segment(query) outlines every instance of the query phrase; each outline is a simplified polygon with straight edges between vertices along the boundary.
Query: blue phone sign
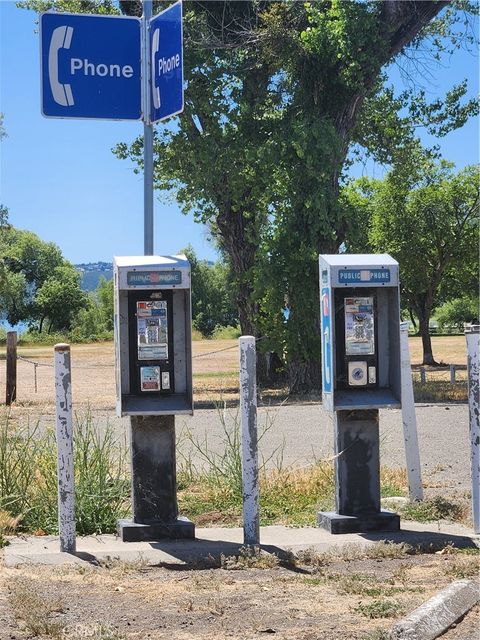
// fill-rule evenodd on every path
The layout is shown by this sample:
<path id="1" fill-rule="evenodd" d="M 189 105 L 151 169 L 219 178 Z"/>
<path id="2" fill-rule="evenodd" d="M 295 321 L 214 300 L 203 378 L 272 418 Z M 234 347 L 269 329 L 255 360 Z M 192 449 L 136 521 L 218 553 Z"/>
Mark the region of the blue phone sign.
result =
<path id="1" fill-rule="evenodd" d="M 183 44 L 182 21 L 182 2 L 180 0 L 150 20 L 150 59 L 151 81 L 150 122 L 154 123 L 182 112 L 184 107 L 183 74 Z"/>
<path id="2" fill-rule="evenodd" d="M 42 114 L 48 117 L 136 120 L 142 118 L 141 97 L 141 21 L 137 18 L 48 12 L 41 15 L 40 24 L 42 99 Z"/>

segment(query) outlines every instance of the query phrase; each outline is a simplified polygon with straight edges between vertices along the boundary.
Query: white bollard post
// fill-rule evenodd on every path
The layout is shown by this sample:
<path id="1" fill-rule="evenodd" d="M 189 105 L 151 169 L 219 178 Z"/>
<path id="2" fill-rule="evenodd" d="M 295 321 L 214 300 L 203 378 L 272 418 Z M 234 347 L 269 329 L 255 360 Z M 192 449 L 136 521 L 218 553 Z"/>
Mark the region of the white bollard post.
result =
<path id="1" fill-rule="evenodd" d="M 480 403 L 479 392 L 480 362 L 480 325 L 471 325 L 465 329 L 467 348 L 468 392 L 470 424 L 471 462 L 472 504 L 472 512 L 474 531 L 476 534 L 480 534 Z"/>
<path id="2" fill-rule="evenodd" d="M 239 340 L 240 378 L 240 401 L 242 448 L 243 513 L 244 544 L 249 546 L 260 545 L 259 519 L 259 481 L 258 458 L 257 417 L 256 377 L 256 357 L 255 338 L 251 336 L 242 336 Z"/>
<path id="3" fill-rule="evenodd" d="M 410 357 L 408 339 L 408 322 L 403 322 L 400 324 L 401 346 L 401 384 L 402 406 L 402 417 L 404 436 L 407 473 L 408 477 L 409 493 L 410 500 L 423 500 L 423 492 L 419 451 L 415 408 Z"/>
<path id="4" fill-rule="evenodd" d="M 58 516 L 60 543 L 60 552 L 75 553 L 76 549 L 74 477 L 72 402 L 71 385 L 71 369 L 70 346 L 66 344 L 58 344 L 54 346 L 55 358 L 56 431 L 57 447 L 58 493 Z"/>

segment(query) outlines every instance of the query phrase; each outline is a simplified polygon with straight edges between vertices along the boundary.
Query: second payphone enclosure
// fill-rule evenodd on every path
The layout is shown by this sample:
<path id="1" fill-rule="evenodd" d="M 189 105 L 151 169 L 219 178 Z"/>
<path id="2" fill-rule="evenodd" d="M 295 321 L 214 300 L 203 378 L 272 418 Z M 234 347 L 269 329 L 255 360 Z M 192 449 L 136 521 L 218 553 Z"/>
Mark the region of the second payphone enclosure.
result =
<path id="1" fill-rule="evenodd" d="M 322 345 L 323 404 L 326 409 L 332 411 L 357 409 L 399 408 L 401 403 L 399 268 L 397 262 L 387 254 L 333 254 L 319 256 Z"/>

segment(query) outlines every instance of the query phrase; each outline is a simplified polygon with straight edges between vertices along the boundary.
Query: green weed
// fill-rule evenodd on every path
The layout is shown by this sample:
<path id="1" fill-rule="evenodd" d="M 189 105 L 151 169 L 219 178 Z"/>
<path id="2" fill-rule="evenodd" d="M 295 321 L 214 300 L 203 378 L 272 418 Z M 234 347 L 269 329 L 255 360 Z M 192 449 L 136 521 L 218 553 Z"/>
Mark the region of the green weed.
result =
<path id="1" fill-rule="evenodd" d="M 14 425 L 7 414 L 0 425 L 0 510 L 17 520 L 17 526 L 26 531 L 50 533 L 56 533 L 58 529 L 57 502 L 57 465 L 55 437 L 51 429 L 41 433 L 39 426 L 19 428 Z M 117 520 L 128 513 L 129 485 L 126 460 L 127 452 L 125 445 L 119 445 L 115 440 L 112 428 L 108 424 L 102 432 L 94 422 L 91 413 L 77 416 L 74 431 L 74 457 L 77 533 L 81 535 L 114 532 Z"/>
<path id="2" fill-rule="evenodd" d="M 375 600 L 370 603 L 359 603 L 354 609 L 354 611 L 370 619 L 387 618 L 395 617 L 404 612 L 401 606 L 398 602 L 386 600 Z"/>
<path id="3" fill-rule="evenodd" d="M 465 508 L 458 504 L 440 496 L 436 496 L 435 498 L 427 500 L 411 502 L 405 505 L 401 510 L 401 514 L 403 518 L 420 522 L 427 522 L 441 520 L 447 520 L 458 521 L 465 517 Z"/>
<path id="4" fill-rule="evenodd" d="M 449 562 L 444 568 L 445 574 L 456 579 L 461 579 L 468 578 L 480 575 L 480 558 L 476 557 L 465 557 L 463 558 L 456 558 Z"/>
<path id="5" fill-rule="evenodd" d="M 267 553 L 256 547 L 241 547 L 237 556 L 225 556 L 222 554 L 220 558 L 220 565 L 223 569 L 230 570 L 239 570 L 252 568 L 263 569 L 267 569 L 275 567 L 279 564 L 279 558 L 274 554 Z"/>

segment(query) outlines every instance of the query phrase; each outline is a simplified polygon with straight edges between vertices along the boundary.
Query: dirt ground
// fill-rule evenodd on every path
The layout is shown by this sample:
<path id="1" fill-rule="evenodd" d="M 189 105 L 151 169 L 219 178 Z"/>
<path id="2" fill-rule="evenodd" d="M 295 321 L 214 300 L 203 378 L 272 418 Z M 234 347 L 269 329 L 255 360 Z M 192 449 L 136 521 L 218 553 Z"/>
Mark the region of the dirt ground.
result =
<path id="1" fill-rule="evenodd" d="M 90 406 L 96 411 L 109 411 L 114 409 L 115 400 L 114 353 L 112 343 L 72 344 L 72 392 L 76 407 Z M 204 341 L 193 341 L 193 370 L 194 396 L 197 403 L 238 398 L 238 340 Z M 17 403 L 14 411 L 37 409 L 43 414 L 53 414 L 54 405 L 53 347 L 19 347 Z M 435 357 L 446 364 L 466 365 L 466 346 L 464 336 L 432 337 Z M 413 336 L 409 341 L 413 367 L 421 362 L 421 339 Z M 5 397 L 5 367 L 0 361 L 0 399 Z M 449 371 L 435 371 L 430 374 L 437 379 L 449 380 Z M 457 379 L 465 379 L 466 371 L 458 371 Z M 273 390 L 269 395 L 282 394 L 281 390 Z M 4 348 L 0 353 L 0 358 L 5 356 Z"/>
<path id="2" fill-rule="evenodd" d="M 395 621 L 421 604 L 453 580 L 478 569 L 478 557 L 434 554 L 392 558 L 336 560 L 320 566 L 264 563 L 264 568 L 237 568 L 228 559 L 222 568 L 178 566 L 147 567 L 141 559 L 128 564 L 113 560 L 101 566 L 66 566 L 60 567 L 28 566 L 0 569 L 0 640 L 21 640 L 32 637 L 49 637 L 69 639 L 92 638 L 96 640 L 164 640 L 192 638 L 218 640 L 231 637 L 247 640 L 271 635 L 284 640 L 382 640 L 386 636 L 380 632 L 389 628 Z M 479 619 L 478 609 L 471 612 L 461 624 L 462 636 L 453 628 L 445 637 L 449 640 L 473 638 Z"/>

